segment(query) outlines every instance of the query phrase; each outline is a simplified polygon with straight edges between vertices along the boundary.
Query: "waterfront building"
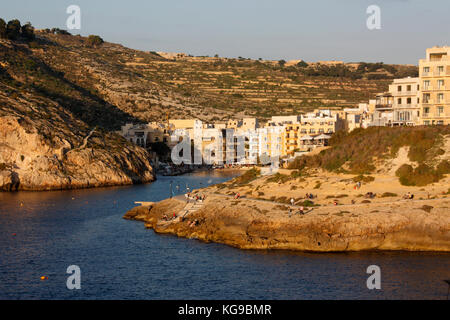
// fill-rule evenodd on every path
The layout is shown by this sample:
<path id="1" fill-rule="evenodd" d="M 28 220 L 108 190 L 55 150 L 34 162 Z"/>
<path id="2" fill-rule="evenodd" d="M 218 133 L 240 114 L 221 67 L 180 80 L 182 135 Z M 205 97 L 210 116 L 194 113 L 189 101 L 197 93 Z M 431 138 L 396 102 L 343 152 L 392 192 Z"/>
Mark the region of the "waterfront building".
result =
<path id="1" fill-rule="evenodd" d="M 133 143 L 142 147 L 147 148 L 153 143 L 160 142 L 167 143 L 168 145 L 170 139 L 169 138 L 170 136 L 169 131 L 164 124 L 159 123 L 155 122 L 144 124 L 134 124 L 128 123 L 120 128 L 122 129 L 118 133 L 124 137 L 127 140 Z"/>

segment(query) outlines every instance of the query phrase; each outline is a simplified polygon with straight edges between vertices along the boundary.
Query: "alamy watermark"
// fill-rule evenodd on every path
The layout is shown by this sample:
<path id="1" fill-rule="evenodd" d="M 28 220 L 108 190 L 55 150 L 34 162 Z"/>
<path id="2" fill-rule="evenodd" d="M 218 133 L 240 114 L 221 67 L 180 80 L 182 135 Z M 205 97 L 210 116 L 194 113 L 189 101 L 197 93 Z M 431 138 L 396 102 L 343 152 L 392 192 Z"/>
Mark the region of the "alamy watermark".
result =
<path id="1" fill-rule="evenodd" d="M 369 30 L 377 30 L 381 29 L 381 8 L 377 5 L 371 5 L 366 9 L 366 14 L 370 14 L 366 21 L 366 25 Z"/>
<path id="2" fill-rule="evenodd" d="M 71 265 L 67 268 L 66 273 L 71 275 L 67 278 L 66 285 L 69 290 L 72 290 L 77 289 L 77 290 L 81 289 L 81 270 L 79 266 L 75 265 Z"/>
<path id="3" fill-rule="evenodd" d="M 66 12 L 66 13 L 70 15 L 67 19 L 66 21 L 66 25 L 69 30 L 80 30 L 81 28 L 81 8 L 77 5 L 71 5 L 67 7 Z"/>
<path id="4" fill-rule="evenodd" d="M 366 282 L 367 287 L 370 291 L 375 289 L 380 290 L 381 288 L 381 270 L 379 266 L 375 265 L 369 265 L 365 273 L 370 274 Z"/>

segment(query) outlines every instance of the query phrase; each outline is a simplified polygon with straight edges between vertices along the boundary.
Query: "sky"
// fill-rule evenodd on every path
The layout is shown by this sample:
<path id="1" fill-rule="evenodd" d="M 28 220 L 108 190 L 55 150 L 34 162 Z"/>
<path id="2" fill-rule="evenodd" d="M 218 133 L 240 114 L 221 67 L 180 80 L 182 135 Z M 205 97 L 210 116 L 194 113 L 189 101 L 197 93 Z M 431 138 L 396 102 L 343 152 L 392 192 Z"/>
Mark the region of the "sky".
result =
<path id="1" fill-rule="evenodd" d="M 202 55 L 229 57 L 242 57 L 256 59 L 281 60 L 302 59 L 306 61 L 333 60 L 342 60 L 346 62 L 379 62 L 405 64 L 418 64 L 418 60 L 425 57 L 425 49 L 437 45 L 450 45 L 450 0 L 229 0 L 173 0 L 169 1 L 139 0 L 114 1 L 98 0 L 27 0 L 9 1 L 1 0 L 0 5 L 0 16 L 5 20 L 17 18 L 23 23 L 30 21 L 37 29 L 57 27 L 67 30 L 66 21 L 69 16 L 66 12 L 68 5 L 78 5 L 81 10 L 81 30 L 68 30 L 74 34 L 88 35 L 93 34 L 99 35 L 105 40 L 136 49 L 150 51 L 181 52 L 197 56 Z M 381 10 L 381 30 L 369 30 L 365 24 L 369 16 L 366 12 L 369 5 L 378 5 Z"/>

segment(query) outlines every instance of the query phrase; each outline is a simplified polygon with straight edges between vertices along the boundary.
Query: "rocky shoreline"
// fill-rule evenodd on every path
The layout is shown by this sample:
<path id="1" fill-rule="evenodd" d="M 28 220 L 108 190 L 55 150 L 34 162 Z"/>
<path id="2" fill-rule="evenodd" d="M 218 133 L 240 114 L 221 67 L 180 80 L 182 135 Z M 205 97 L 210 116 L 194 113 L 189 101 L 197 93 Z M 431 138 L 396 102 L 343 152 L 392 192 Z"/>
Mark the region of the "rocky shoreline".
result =
<path id="1" fill-rule="evenodd" d="M 199 210 L 183 218 L 178 218 L 171 221 L 165 221 L 165 216 L 181 215 L 186 205 L 182 199 L 169 199 L 147 206 L 135 207 L 125 214 L 124 218 L 144 222 L 146 227 L 158 233 L 172 234 L 180 237 L 196 239 L 203 241 L 220 243 L 243 249 L 276 249 L 318 252 L 334 252 L 376 250 L 431 251 L 450 252 L 450 225 L 449 198 L 441 199 L 355 205 L 351 206 L 325 207 L 316 208 L 304 215 L 290 214 L 286 205 L 278 204 L 249 199 L 236 200 L 211 194 Z"/>

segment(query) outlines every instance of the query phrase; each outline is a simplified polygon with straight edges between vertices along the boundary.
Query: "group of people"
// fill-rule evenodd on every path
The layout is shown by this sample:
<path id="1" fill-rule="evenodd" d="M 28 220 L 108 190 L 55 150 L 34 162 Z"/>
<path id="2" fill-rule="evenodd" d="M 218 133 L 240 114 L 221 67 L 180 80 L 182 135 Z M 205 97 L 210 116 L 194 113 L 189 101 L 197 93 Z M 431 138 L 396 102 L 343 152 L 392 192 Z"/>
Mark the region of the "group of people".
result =
<path id="1" fill-rule="evenodd" d="M 298 214 L 302 215 L 306 214 L 305 210 L 303 206 L 302 206 L 297 210 L 296 214 Z M 293 212 L 293 210 L 291 207 L 289 210 L 289 216 L 290 218 Z"/>
<path id="2" fill-rule="evenodd" d="M 376 194 L 372 192 L 367 192 L 364 197 L 367 199 L 371 199 L 375 198 Z"/>
<path id="3" fill-rule="evenodd" d="M 306 193 L 305 198 L 308 199 L 313 199 L 318 197 L 316 196 L 311 193 Z"/>
<path id="4" fill-rule="evenodd" d="M 414 194 L 412 194 L 409 192 L 407 193 L 403 196 L 403 199 L 413 199 L 414 198 Z"/>
<path id="5" fill-rule="evenodd" d="M 170 216 L 170 217 L 166 214 L 163 215 L 162 220 L 167 221 L 169 221 L 177 218 L 177 214 L 176 213 L 172 213 L 174 214 Z"/>
<path id="6" fill-rule="evenodd" d="M 206 198 L 206 195 L 204 194 L 198 195 L 200 194 L 195 194 L 192 196 L 190 192 L 189 192 L 185 194 L 186 202 L 187 203 L 191 202 L 189 201 L 191 200 L 203 202 Z"/>
<path id="7" fill-rule="evenodd" d="M 355 184 L 354 188 L 355 190 L 359 190 L 361 187 L 361 182 L 359 181 Z"/>

